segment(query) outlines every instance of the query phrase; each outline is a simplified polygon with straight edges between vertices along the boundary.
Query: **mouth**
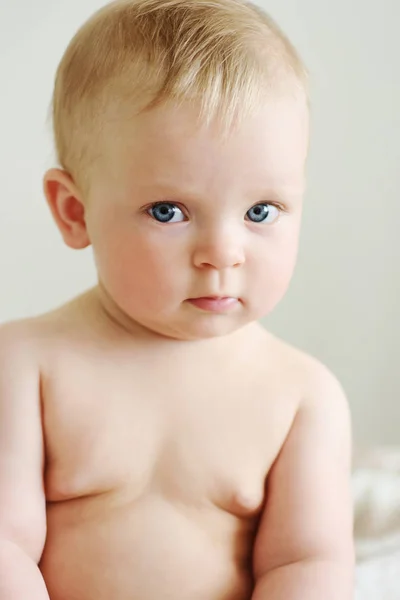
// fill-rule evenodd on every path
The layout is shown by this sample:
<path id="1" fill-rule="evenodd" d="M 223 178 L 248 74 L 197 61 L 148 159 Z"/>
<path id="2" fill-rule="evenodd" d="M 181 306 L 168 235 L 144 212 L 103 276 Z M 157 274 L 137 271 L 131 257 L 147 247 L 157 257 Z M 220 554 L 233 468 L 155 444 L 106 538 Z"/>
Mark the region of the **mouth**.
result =
<path id="1" fill-rule="evenodd" d="M 224 296 L 210 296 L 208 297 L 194 298 L 188 299 L 188 302 L 200 309 L 209 312 L 226 312 L 231 310 L 235 308 L 239 303 L 239 299 L 234 297 Z"/>

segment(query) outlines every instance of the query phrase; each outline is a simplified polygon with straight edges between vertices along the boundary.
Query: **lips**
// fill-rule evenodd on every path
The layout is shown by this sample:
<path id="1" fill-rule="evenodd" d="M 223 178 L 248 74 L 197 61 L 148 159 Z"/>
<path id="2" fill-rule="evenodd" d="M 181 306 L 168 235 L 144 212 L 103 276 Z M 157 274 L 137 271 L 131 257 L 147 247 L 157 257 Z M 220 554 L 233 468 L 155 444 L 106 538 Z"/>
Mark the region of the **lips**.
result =
<path id="1" fill-rule="evenodd" d="M 200 309 L 205 311 L 212 312 L 225 312 L 234 308 L 239 302 L 238 298 L 230 297 L 223 297 L 209 296 L 211 297 L 206 297 L 189 299 L 188 302 Z"/>

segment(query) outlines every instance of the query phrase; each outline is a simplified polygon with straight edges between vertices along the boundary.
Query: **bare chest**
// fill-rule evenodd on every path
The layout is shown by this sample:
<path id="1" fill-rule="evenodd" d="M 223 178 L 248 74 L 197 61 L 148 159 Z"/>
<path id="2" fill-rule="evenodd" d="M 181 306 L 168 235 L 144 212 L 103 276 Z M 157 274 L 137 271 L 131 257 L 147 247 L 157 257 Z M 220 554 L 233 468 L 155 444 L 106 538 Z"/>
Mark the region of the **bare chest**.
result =
<path id="1" fill-rule="evenodd" d="M 269 386 L 255 376 L 228 377 L 179 377 L 179 371 L 164 377 L 138 371 L 135 377 L 101 371 L 78 368 L 74 377 L 61 370 L 43 386 L 44 418 L 47 460 L 46 465 L 46 491 L 48 500 L 55 502 L 107 492 L 126 492 L 133 502 L 150 493 L 156 493 L 167 501 L 193 507 L 214 505 L 238 516 L 259 512 L 263 502 L 266 476 L 288 432 L 294 415 L 296 403 L 294 398 L 287 397 L 274 385 Z"/>

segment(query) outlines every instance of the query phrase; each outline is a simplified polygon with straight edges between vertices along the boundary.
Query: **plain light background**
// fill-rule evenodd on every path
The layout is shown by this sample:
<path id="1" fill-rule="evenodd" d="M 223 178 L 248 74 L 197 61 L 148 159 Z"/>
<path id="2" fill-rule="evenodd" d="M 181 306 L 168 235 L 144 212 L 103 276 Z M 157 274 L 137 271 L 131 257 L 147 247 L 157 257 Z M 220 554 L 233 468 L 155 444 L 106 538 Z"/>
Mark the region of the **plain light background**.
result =
<path id="1" fill-rule="evenodd" d="M 309 165 L 309 181 L 298 267 L 287 297 L 265 323 L 273 332 L 323 360 L 341 380 L 351 403 L 356 443 L 400 443 L 400 321 L 399 317 L 400 205 L 398 190 L 400 186 L 400 38 L 398 34 L 400 3 L 396 0 L 335 0 L 259 0 L 294 42 L 312 73 L 312 141 Z M 64 247 L 47 208 L 42 191 L 43 171 L 54 165 L 50 125 L 46 122 L 56 68 L 71 37 L 87 18 L 105 2 L 97 0 L 69 0 L 68 4 L 59 0 L 21 0 L 17 3 L 0 3 L 0 322 L 38 314 L 64 302 L 96 282 L 91 251 L 75 252 Z"/>

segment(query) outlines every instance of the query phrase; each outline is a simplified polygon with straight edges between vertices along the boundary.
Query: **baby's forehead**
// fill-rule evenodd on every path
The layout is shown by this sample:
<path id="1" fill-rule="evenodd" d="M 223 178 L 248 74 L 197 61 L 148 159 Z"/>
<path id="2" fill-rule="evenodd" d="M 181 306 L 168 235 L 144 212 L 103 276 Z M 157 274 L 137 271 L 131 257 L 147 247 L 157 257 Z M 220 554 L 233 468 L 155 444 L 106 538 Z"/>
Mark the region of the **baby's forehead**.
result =
<path id="1" fill-rule="evenodd" d="M 305 167 L 308 144 L 308 124 L 304 109 L 294 103 L 285 102 L 265 107 L 262 113 L 242 123 L 227 136 L 217 121 L 209 126 L 199 121 L 197 106 L 166 105 L 133 118 L 126 114 L 115 113 L 105 127 L 98 160 L 94 166 L 91 175 L 92 182 L 90 196 L 109 196 L 115 199 L 119 196 L 124 203 L 128 197 L 145 198 L 157 197 L 200 201 L 204 198 L 231 198 L 232 202 L 251 201 L 266 197 L 284 199 L 290 196 L 302 196 L 305 186 Z"/>
<path id="2" fill-rule="evenodd" d="M 172 101 L 166 102 L 154 109 L 130 116 L 121 110 L 117 116 L 110 120 L 111 128 L 134 137 L 139 137 L 144 135 L 150 140 L 155 137 L 164 137 L 172 140 L 184 137 L 190 139 L 205 137 L 224 143 L 230 143 L 233 138 L 241 136 L 251 128 L 269 128 L 277 122 L 287 122 L 288 118 L 293 121 L 297 120 L 308 121 L 308 107 L 304 97 L 287 96 L 274 96 L 255 106 L 253 110 L 243 108 L 233 119 L 229 119 L 223 114 L 216 114 L 209 121 L 202 117 L 199 104 L 192 102 L 184 102 L 176 103 Z"/>
<path id="3" fill-rule="evenodd" d="M 209 124 L 199 121 L 196 106 L 167 106 L 136 117 L 132 119 L 122 119 L 118 122 L 113 122 L 108 130 L 107 143 L 115 141 L 115 149 L 122 158 L 133 156 L 145 157 L 147 153 L 150 157 L 155 154 L 160 155 L 166 160 L 178 157 L 183 160 L 194 152 L 213 152 L 228 155 L 236 149 L 243 151 L 259 146 L 265 151 L 287 140 L 291 145 L 296 138 L 308 139 L 308 112 L 298 101 L 281 101 L 267 103 L 253 114 L 237 120 L 228 131 L 217 118 Z"/>

